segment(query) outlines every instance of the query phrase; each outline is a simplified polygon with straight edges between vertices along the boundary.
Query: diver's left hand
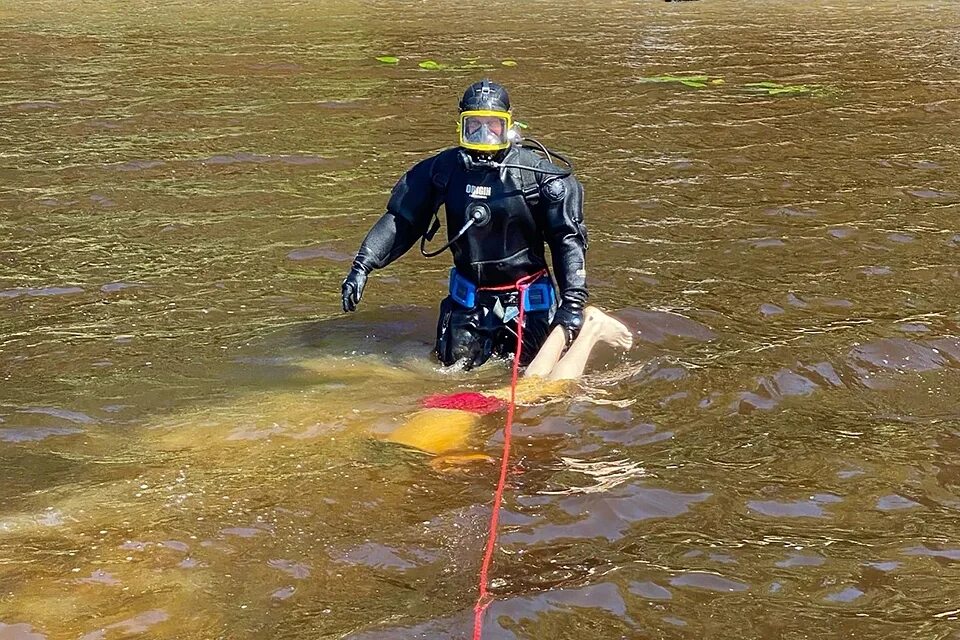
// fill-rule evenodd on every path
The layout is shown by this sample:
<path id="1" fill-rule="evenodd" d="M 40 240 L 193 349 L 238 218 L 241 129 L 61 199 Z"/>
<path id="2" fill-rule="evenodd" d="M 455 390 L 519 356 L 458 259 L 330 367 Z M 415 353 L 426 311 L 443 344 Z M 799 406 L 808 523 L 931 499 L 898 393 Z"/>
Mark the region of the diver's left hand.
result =
<path id="1" fill-rule="evenodd" d="M 555 326 L 562 326 L 567 334 L 567 342 L 568 346 L 578 334 L 583 324 L 584 316 L 583 304 L 579 301 L 565 300 L 561 304 L 554 316 L 552 324 Z"/>

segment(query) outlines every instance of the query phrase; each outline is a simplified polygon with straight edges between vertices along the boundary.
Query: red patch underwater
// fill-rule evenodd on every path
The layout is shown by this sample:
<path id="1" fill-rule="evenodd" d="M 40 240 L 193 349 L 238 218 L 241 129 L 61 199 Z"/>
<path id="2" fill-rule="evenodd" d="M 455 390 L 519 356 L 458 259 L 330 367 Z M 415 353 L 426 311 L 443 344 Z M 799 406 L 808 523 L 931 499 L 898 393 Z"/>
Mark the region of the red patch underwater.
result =
<path id="1" fill-rule="evenodd" d="M 424 408 L 452 409 L 470 412 L 480 415 L 486 415 L 499 411 L 507 406 L 505 402 L 497 398 L 476 392 L 461 392 L 450 394 L 436 394 L 426 397 L 422 402 Z"/>

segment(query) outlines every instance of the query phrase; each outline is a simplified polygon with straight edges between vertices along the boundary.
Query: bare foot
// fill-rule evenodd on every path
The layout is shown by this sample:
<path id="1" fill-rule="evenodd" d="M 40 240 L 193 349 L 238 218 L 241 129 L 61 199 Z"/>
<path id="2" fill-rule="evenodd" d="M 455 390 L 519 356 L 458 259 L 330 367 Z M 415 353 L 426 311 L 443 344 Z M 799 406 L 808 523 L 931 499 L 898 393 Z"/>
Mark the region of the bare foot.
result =
<path id="1" fill-rule="evenodd" d="M 585 309 L 585 323 L 595 324 L 595 330 L 599 340 L 611 346 L 629 350 L 633 342 L 632 333 L 628 327 L 618 320 L 595 307 L 589 306 Z"/>

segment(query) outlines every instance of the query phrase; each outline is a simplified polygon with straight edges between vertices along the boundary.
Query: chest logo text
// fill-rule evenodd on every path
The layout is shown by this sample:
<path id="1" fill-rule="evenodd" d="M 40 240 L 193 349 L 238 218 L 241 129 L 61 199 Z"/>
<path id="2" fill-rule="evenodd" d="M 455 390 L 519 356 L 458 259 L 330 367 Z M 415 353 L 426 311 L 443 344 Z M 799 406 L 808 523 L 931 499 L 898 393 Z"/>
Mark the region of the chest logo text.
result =
<path id="1" fill-rule="evenodd" d="M 485 199 L 491 196 L 491 186 L 478 186 L 467 184 L 466 187 L 466 194 L 472 198 Z"/>

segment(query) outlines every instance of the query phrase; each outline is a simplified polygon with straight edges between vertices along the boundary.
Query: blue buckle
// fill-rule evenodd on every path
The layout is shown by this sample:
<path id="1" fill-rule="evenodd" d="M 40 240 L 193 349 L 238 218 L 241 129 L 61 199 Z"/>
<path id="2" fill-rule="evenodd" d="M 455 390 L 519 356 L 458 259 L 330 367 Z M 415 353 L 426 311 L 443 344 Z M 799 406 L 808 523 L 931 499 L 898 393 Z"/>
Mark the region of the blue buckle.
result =
<path id="1" fill-rule="evenodd" d="M 549 277 L 545 277 L 526 288 L 523 299 L 525 312 L 532 312 L 545 311 L 551 309 L 555 302 L 556 293 Z M 463 307 L 470 309 L 476 307 L 478 287 L 474 284 L 459 274 L 455 267 L 450 270 L 449 289 L 449 294 L 452 299 Z"/>
<path id="2" fill-rule="evenodd" d="M 549 310 L 553 306 L 555 298 L 555 292 L 551 282 L 545 278 L 531 285 L 525 290 L 524 301 L 524 310 L 527 312 L 533 312 Z"/>
<path id="3" fill-rule="evenodd" d="M 459 275 L 455 267 L 450 270 L 449 289 L 449 294 L 452 299 L 463 307 L 470 309 L 474 308 L 476 304 L 476 296 L 477 286 L 465 278 Z"/>

